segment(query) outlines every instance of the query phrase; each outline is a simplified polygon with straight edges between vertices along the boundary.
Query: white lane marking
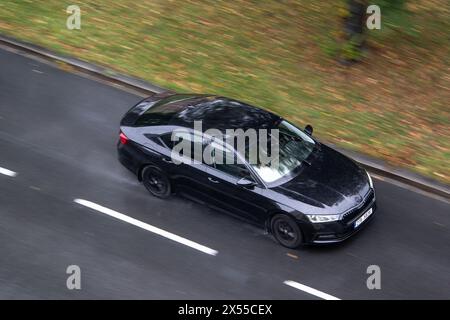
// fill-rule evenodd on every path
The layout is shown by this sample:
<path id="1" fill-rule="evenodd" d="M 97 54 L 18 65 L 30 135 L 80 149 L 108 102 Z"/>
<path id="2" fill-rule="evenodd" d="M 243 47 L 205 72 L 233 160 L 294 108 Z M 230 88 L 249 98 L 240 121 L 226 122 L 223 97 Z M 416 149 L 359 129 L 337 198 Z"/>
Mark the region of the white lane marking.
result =
<path id="1" fill-rule="evenodd" d="M 136 226 L 166 238 L 177 242 L 210 255 L 216 256 L 219 252 L 215 250 L 202 245 L 187 239 L 153 226 L 110 209 L 89 201 L 81 199 L 75 199 L 74 202 L 105 214 Z"/>
<path id="2" fill-rule="evenodd" d="M 309 293 L 310 294 L 321 298 L 327 300 L 340 300 L 340 299 L 334 296 L 325 293 L 315 289 L 291 280 L 286 280 L 288 281 L 284 281 L 284 284 L 305 292 Z"/>
<path id="3" fill-rule="evenodd" d="M 17 173 L 13 171 L 0 167 L 0 174 L 7 175 L 5 176 L 13 177 L 17 176 Z"/>

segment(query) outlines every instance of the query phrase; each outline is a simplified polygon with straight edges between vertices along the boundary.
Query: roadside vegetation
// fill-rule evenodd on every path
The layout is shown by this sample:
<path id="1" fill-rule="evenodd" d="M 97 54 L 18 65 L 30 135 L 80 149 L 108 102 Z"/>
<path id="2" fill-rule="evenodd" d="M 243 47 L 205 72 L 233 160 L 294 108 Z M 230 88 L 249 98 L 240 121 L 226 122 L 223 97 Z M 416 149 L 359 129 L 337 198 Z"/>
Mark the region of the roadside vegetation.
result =
<path id="1" fill-rule="evenodd" d="M 342 17 L 347 13 L 345 0 L 325 1 L 293 0 L 144 0 L 140 1 L 122 0 L 96 0 L 70 1 L 81 7 L 81 30 L 67 30 L 66 25 L 68 3 L 57 0 L 35 1 L 1 0 L 0 5 L 0 32 L 70 55 L 148 80 L 164 87 L 185 92 L 215 93 L 232 97 L 272 110 L 301 126 L 313 123 L 315 135 L 326 141 L 384 160 L 393 165 L 410 169 L 445 183 L 450 183 L 450 42 L 448 33 L 450 29 L 450 10 L 447 0 L 415 0 L 403 1 L 402 8 L 382 11 L 382 30 L 366 30 L 367 47 L 358 63 L 346 66 L 337 62 L 339 54 L 346 52 L 339 40 L 342 36 Z"/>

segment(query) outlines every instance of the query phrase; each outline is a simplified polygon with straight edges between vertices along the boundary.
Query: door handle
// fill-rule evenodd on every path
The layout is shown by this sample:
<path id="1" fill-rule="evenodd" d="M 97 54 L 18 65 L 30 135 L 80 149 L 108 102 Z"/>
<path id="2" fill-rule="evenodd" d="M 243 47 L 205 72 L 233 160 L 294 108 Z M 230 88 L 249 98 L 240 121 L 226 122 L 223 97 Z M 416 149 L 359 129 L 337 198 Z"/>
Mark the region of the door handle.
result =
<path id="1" fill-rule="evenodd" d="M 172 164 L 173 163 L 172 160 L 166 158 L 162 158 L 162 162 L 163 160 L 164 162 Z"/>
<path id="2" fill-rule="evenodd" d="M 219 183 L 219 181 L 214 179 L 210 177 L 208 177 L 208 180 L 213 183 L 217 183 L 215 184 Z"/>

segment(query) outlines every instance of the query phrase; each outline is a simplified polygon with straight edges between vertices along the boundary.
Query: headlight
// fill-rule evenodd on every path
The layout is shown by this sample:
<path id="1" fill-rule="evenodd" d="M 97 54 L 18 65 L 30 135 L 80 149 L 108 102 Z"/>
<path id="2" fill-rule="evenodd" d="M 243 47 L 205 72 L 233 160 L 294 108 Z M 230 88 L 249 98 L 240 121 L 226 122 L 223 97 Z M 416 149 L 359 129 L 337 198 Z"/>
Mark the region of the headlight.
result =
<path id="1" fill-rule="evenodd" d="M 306 215 L 311 223 L 319 223 L 330 222 L 340 220 L 340 215 Z"/>
<path id="2" fill-rule="evenodd" d="M 373 189 L 374 187 L 372 179 L 369 173 L 366 171 L 366 173 L 368 177 L 370 187 Z"/>

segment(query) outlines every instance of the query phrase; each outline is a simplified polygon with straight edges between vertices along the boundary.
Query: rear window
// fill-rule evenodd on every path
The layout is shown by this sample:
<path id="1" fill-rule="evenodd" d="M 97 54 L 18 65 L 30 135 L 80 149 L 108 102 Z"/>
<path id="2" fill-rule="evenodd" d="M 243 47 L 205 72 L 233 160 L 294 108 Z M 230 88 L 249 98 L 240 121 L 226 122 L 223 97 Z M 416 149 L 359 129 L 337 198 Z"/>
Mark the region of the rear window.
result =
<path id="1" fill-rule="evenodd" d="M 190 95 L 175 95 L 163 99 L 158 102 L 153 106 L 143 113 L 136 121 L 135 126 L 147 126 L 164 125 L 168 125 L 173 116 L 180 112 L 180 111 L 184 109 L 184 102 L 188 99 L 193 97 Z"/>

